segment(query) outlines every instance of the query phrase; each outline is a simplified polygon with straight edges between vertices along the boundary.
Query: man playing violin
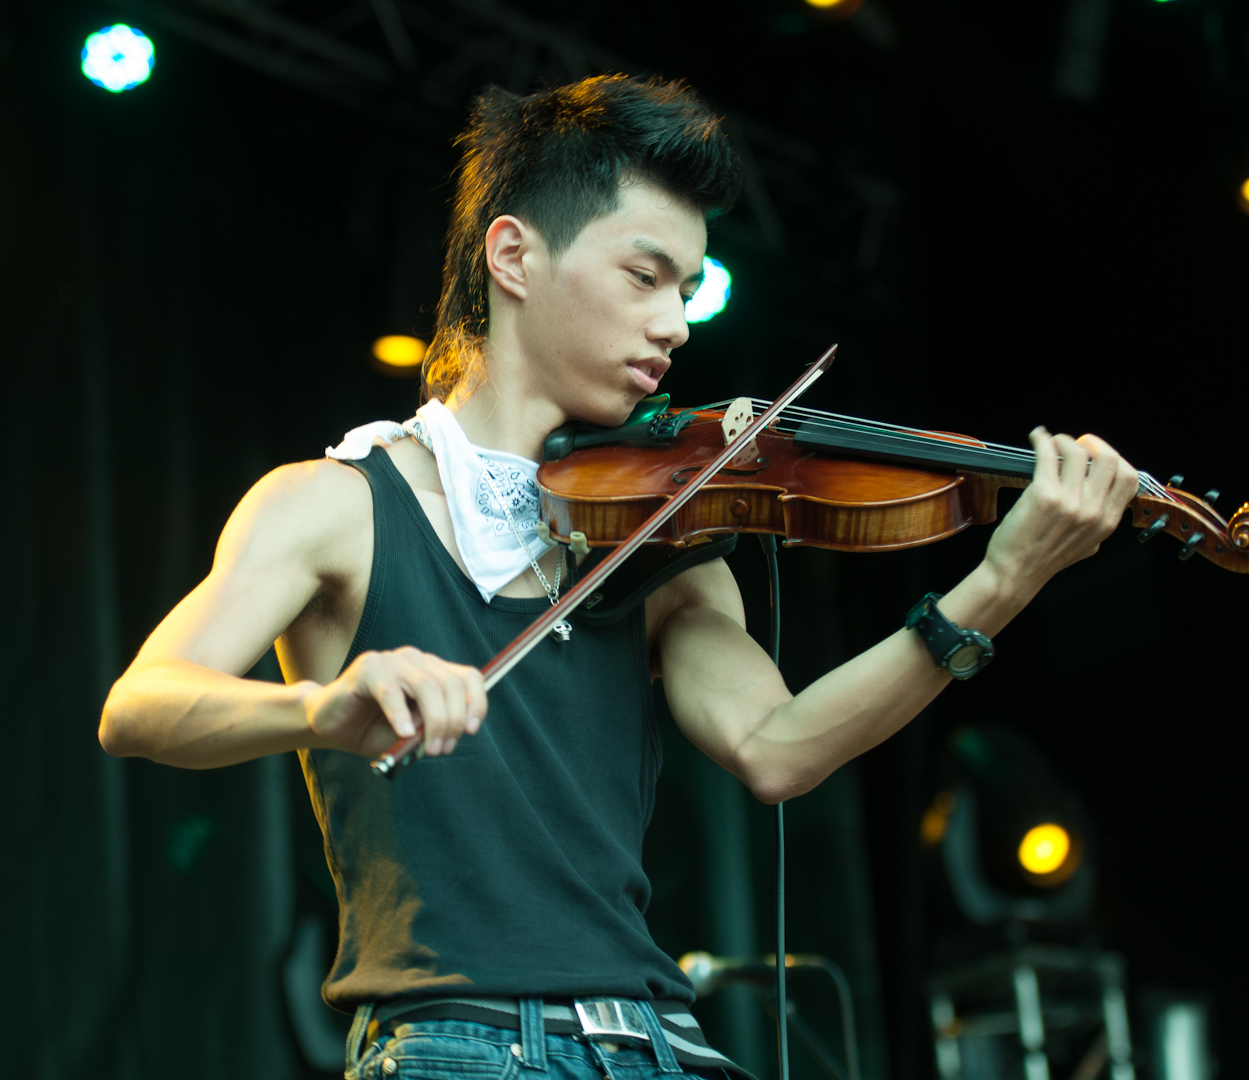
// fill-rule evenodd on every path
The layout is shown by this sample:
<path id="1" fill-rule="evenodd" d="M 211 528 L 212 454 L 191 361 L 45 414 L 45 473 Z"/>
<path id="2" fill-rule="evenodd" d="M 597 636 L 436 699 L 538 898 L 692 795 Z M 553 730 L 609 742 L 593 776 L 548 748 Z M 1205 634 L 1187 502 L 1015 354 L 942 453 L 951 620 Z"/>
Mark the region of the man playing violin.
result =
<path id="1" fill-rule="evenodd" d="M 650 682 L 659 678 L 680 731 L 767 804 L 799 796 L 909 722 L 960 672 L 906 627 L 793 696 L 766 653 L 746 634 L 740 592 L 722 559 L 689 567 L 610 620 L 572 618 L 562 640 L 545 641 L 486 696 L 479 668 L 557 597 L 575 568 L 538 531 L 533 474 L 547 434 L 572 419 L 616 427 L 657 385 L 689 333 L 683 307 L 699 285 L 709 219 L 733 204 L 740 169 L 716 117 L 683 86 L 607 76 L 521 98 L 491 90 L 478 102 L 464 145 L 435 336 L 424 366 L 428 403 L 409 423 L 358 428 L 328 459 L 277 468 L 246 495 L 224 528 L 210 575 L 161 622 L 108 696 L 99 733 L 107 752 L 203 769 L 298 750 L 338 891 L 341 941 L 323 993 L 334 1007 L 357 1013 L 348 1049 L 348 1076 L 437 1075 L 467 1068 L 591 1077 L 623 1068 L 644 1075 L 734 1067 L 706 1046 L 687 1007 L 694 994 L 678 967 L 651 942 L 642 915 L 650 894 L 640 857 L 659 761 Z M 1035 478 L 993 534 L 981 564 L 922 615 L 996 635 L 1057 571 L 1094 553 L 1137 491 L 1137 473 L 1104 441 L 1037 431 Z M 372 776 L 367 759 L 420 732 L 425 756 L 390 785 Z M 275 641 L 286 685 L 243 678 Z"/>

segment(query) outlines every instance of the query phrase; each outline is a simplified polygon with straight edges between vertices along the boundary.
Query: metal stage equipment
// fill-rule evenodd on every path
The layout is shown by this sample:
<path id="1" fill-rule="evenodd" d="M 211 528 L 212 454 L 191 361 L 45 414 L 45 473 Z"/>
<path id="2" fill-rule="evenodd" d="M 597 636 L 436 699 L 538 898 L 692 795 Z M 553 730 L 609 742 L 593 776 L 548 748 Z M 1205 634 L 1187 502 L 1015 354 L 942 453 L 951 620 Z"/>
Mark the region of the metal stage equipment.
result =
<path id="1" fill-rule="evenodd" d="M 796 1003 L 790 998 L 786 1003 L 787 1027 L 804 1046 L 823 1070 L 834 1080 L 860 1080 L 859 1052 L 853 999 L 848 979 L 838 965 L 818 954 L 787 954 L 784 959 L 787 972 L 805 971 L 821 971 L 831 979 L 836 989 L 841 1015 L 845 1060 L 844 1066 L 799 1012 Z M 750 957 L 717 957 L 705 952 L 690 952 L 680 958 L 679 965 L 690 980 L 698 998 L 703 998 L 732 983 L 754 984 L 760 988 L 763 1004 L 774 1016 L 776 1003 L 774 991 L 768 994 L 776 979 L 776 954 Z"/>
<path id="2" fill-rule="evenodd" d="M 1114 953 L 1030 944 L 935 972 L 930 978 L 928 991 L 937 1068 L 941 1080 L 1001 1080 L 1021 1073 L 1025 1080 L 1050 1080 L 1055 1048 L 1065 1060 L 1080 1055 L 1073 1071 L 1066 1064 L 1061 1073 L 1073 1080 L 1094 1080 L 1108 1064 L 1110 1080 L 1135 1080 L 1121 957 Z"/>

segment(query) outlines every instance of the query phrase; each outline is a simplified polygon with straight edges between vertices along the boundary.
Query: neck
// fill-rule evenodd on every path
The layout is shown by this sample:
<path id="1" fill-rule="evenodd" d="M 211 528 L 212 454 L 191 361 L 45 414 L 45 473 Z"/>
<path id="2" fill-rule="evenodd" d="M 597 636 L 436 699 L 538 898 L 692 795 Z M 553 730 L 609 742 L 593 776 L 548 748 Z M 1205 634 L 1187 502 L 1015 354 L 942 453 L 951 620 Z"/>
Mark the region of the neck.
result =
<path id="1" fill-rule="evenodd" d="M 466 397 L 454 392 L 446 402 L 472 444 L 485 448 L 504 451 L 536 461 L 541 461 L 544 440 L 549 433 L 568 419 L 562 409 L 521 377 L 522 365 L 509 363 L 493 349 L 485 359 L 485 374 L 479 385 Z"/>

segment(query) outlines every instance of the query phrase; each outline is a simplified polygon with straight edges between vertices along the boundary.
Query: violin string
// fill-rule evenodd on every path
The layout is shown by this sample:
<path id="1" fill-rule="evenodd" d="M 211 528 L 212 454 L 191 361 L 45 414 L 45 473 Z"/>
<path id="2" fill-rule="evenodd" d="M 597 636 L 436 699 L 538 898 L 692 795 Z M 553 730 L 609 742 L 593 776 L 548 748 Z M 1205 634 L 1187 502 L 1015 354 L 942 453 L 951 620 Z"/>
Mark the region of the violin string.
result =
<path id="1" fill-rule="evenodd" d="M 937 433 L 904 426 L 804 408 L 799 406 L 791 406 L 785 413 L 794 413 L 809 421 L 837 421 L 832 426 L 843 427 L 848 425 L 863 430 L 872 430 L 907 436 L 920 440 L 936 438 L 943 442 L 949 442 L 948 438 L 943 440 Z M 982 442 L 977 440 L 975 448 L 984 448 L 1021 460 L 1031 460 L 1033 456 L 1032 451 L 990 442 Z"/>
<path id="2" fill-rule="evenodd" d="M 843 430 L 847 427 L 866 432 L 885 432 L 909 437 L 922 442 L 937 436 L 921 430 L 879 421 L 870 420 L 795 406 L 790 406 L 782 415 L 796 414 L 793 428 L 777 423 L 777 428 L 783 432 L 792 434 L 801 423 L 811 421 L 824 422 L 826 426 L 839 428 Z M 1029 452 L 998 444 L 976 443 L 975 448 L 994 449 L 1015 457 L 1029 458 Z M 762 399 L 749 399 L 756 410 L 768 403 Z M 711 403 L 704 408 L 713 409 L 727 405 L 730 401 Z M 949 443 L 948 439 L 941 439 L 942 442 Z"/>
<path id="3" fill-rule="evenodd" d="M 800 406 L 789 406 L 781 415 L 776 425 L 783 433 L 793 434 L 803 422 L 814 422 L 831 428 L 859 430 L 868 433 L 879 433 L 905 437 L 919 444 L 931 440 L 950 445 L 950 441 L 936 433 L 889 423 L 844 415 Z M 1033 463 L 1036 455 L 1033 451 L 996 443 L 978 441 L 974 444 L 962 444 L 974 449 L 983 449 L 1020 463 Z M 1140 470 L 1138 491 L 1177 505 L 1177 500 L 1168 488 L 1146 472 Z M 756 414 L 769 404 L 765 399 L 750 398 L 750 402 Z M 724 408 L 737 399 L 728 399 L 701 407 L 707 409 Z M 793 428 L 788 428 L 782 424 L 785 417 L 792 417 Z"/>
<path id="4" fill-rule="evenodd" d="M 828 426 L 844 427 L 849 426 L 860 430 L 886 432 L 922 440 L 941 437 L 937 434 L 921 429 L 806 408 L 799 406 L 790 406 L 783 415 L 792 414 L 802 422 L 806 421 L 823 422 L 836 421 Z M 984 448 L 1004 453 L 1009 456 L 1024 459 L 1031 458 L 1031 452 L 1000 444 L 985 442 L 977 442 L 976 448 Z M 751 403 L 757 405 L 760 403 L 756 400 Z M 948 443 L 949 439 L 939 439 Z"/>
<path id="5" fill-rule="evenodd" d="M 867 432 L 876 431 L 906 436 L 918 442 L 934 439 L 948 445 L 949 441 L 938 434 L 926 432 L 922 429 L 908 428 L 888 423 L 861 419 L 799 406 L 792 406 L 784 413 L 796 413 L 816 422 L 834 420 L 839 422 L 826 425 L 843 429 L 849 427 Z M 1035 461 L 1035 452 L 985 441 L 972 448 L 984 448 L 1016 461 L 1030 463 Z M 1178 502 L 1167 488 L 1151 475 L 1143 471 L 1138 473 L 1139 479 L 1138 490 L 1172 503 Z"/>

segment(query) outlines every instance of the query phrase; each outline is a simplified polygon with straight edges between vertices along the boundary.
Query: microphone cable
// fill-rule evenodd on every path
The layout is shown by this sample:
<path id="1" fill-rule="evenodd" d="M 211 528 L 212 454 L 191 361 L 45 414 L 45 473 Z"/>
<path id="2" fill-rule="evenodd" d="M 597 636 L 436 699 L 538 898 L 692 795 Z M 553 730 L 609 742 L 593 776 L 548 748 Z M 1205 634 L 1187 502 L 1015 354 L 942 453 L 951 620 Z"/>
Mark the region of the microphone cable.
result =
<path id="1" fill-rule="evenodd" d="M 780 1080 L 789 1080 L 788 1023 L 786 988 L 785 915 L 785 845 L 784 802 L 778 802 L 775 807 L 776 863 L 776 994 Z M 759 539 L 768 564 L 770 603 L 770 625 L 769 644 L 772 659 L 779 669 L 780 624 L 779 570 L 777 556 L 777 541 L 773 534 L 760 534 Z"/>

